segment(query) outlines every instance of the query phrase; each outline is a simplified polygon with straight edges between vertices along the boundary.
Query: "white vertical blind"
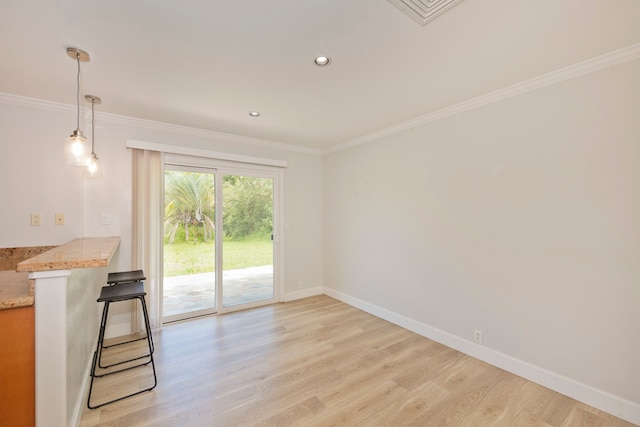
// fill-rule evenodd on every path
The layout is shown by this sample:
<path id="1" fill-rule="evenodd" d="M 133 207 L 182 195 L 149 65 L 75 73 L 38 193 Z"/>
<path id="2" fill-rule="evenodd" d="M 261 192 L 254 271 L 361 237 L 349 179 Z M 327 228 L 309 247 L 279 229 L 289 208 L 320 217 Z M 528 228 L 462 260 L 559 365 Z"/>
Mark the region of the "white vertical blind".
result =
<path id="1" fill-rule="evenodd" d="M 164 161 L 162 152 L 148 150 L 132 149 L 133 157 L 132 161 L 133 169 L 133 196 L 132 205 L 133 231 L 132 264 L 134 269 L 143 269 L 147 279 L 145 283 L 150 319 L 152 327 L 161 326 L 161 308 L 162 300 L 161 295 L 162 261 L 163 211 Z M 132 321 L 132 328 L 135 332 L 140 329 L 139 315 L 134 315 Z"/>

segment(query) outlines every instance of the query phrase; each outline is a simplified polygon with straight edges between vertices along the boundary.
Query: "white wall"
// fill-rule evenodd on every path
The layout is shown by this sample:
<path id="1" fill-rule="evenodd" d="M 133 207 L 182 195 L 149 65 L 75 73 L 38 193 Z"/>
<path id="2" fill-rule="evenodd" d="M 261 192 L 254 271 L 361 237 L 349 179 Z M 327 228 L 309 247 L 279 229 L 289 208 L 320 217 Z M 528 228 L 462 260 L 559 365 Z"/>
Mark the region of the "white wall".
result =
<path id="1" fill-rule="evenodd" d="M 289 163 L 284 173 L 284 219 L 290 227 L 284 231 L 285 253 L 284 293 L 299 292 L 298 282 L 303 280 L 305 288 L 321 287 L 323 282 L 322 236 L 322 158 L 316 155 L 221 139 L 210 133 L 96 113 L 96 151 L 104 170 L 103 179 L 94 181 L 82 178 L 79 168 L 63 164 L 63 143 L 75 126 L 75 108 L 0 94 L 0 175 L 2 208 L 0 212 L 0 247 L 18 247 L 62 244 L 81 236 L 121 236 L 120 247 L 110 266 L 109 271 L 130 269 L 131 265 L 131 153 L 125 146 L 127 140 L 131 139 L 284 160 Z M 114 327 L 129 322 L 130 317 L 126 311 L 112 317 Z M 30 225 L 30 213 L 41 213 L 43 225 L 35 228 Z M 65 226 L 53 226 L 54 213 L 65 213 Z M 90 136 L 90 109 L 81 128 Z M 109 214 L 110 225 L 101 225 L 102 213 Z M 103 106 L 109 102 L 105 95 Z"/>
<path id="2" fill-rule="evenodd" d="M 640 405 L 640 204 L 640 60 L 635 60 L 364 144 L 327 155 L 324 159 L 325 286 L 331 291 L 439 330 L 462 340 L 472 341 L 474 329 L 482 329 L 486 348 L 577 383 Z"/>

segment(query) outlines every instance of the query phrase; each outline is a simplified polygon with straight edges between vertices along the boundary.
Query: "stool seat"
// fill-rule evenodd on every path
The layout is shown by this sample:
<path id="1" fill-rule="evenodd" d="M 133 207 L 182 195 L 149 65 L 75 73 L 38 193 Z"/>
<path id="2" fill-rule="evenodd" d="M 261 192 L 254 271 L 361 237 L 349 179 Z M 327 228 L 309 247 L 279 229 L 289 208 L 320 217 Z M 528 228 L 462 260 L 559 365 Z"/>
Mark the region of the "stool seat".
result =
<path id="1" fill-rule="evenodd" d="M 102 287 L 100 295 L 96 302 L 104 302 L 108 301 L 112 302 L 128 300 L 145 296 L 144 286 L 144 282 L 130 282 L 132 283 L 127 283 L 116 286 L 110 286 Z"/>
<path id="2" fill-rule="evenodd" d="M 136 282 L 146 280 L 143 270 L 133 270 L 135 271 L 116 272 L 108 273 L 107 284 L 120 284 L 132 282 Z"/>

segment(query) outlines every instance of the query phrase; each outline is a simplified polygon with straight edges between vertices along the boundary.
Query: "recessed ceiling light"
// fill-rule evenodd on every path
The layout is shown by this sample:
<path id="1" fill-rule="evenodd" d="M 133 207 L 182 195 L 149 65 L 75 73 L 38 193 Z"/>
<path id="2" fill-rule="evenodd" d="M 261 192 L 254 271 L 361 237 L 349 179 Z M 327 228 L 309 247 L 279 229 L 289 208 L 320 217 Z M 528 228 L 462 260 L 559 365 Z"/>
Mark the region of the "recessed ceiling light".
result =
<path id="1" fill-rule="evenodd" d="M 260 115 L 260 113 L 256 111 L 252 111 L 248 114 L 252 117 L 259 117 Z"/>
<path id="2" fill-rule="evenodd" d="M 314 61 L 316 65 L 321 66 L 325 66 L 329 64 L 330 62 L 330 58 L 327 56 L 317 56 Z"/>

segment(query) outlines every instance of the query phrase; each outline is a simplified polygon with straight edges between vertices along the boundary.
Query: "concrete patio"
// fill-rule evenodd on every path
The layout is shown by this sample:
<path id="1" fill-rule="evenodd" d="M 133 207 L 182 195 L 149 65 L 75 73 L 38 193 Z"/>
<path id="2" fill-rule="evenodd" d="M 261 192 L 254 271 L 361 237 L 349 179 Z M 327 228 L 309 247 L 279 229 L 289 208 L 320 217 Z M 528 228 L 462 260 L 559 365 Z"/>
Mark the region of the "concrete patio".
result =
<path id="1" fill-rule="evenodd" d="M 205 309 L 215 308 L 215 272 L 181 276 L 167 277 L 163 278 L 163 317 L 172 316 Z M 223 306 L 228 306 L 266 299 L 273 298 L 273 265 L 254 267 L 243 269 L 223 271 Z"/>

